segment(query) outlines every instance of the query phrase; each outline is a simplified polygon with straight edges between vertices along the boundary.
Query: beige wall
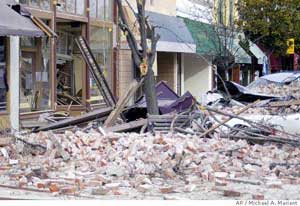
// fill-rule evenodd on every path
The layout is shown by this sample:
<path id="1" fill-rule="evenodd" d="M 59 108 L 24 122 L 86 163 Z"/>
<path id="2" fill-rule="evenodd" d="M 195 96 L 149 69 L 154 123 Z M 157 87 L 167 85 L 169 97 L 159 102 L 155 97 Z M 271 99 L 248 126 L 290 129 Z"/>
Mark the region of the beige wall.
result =
<path id="1" fill-rule="evenodd" d="M 197 55 L 189 54 L 185 54 L 183 58 L 184 72 L 184 90 L 186 91 L 190 91 L 195 98 L 199 101 L 200 101 L 203 94 L 212 89 L 211 87 L 212 83 L 212 77 L 211 68 L 209 64 L 201 58 L 196 56 Z"/>
<path id="2" fill-rule="evenodd" d="M 152 0 L 153 4 L 150 3 L 151 0 L 146 0 L 146 10 L 155 12 L 165 14 L 165 15 L 176 16 L 176 0 Z M 131 5 L 136 5 L 136 0 L 129 0 L 127 1 L 131 3 Z"/>
<path id="3" fill-rule="evenodd" d="M 126 90 L 133 79 L 133 72 L 131 54 L 130 50 L 122 49 L 121 48 L 119 56 L 119 79 L 118 86 L 119 96 L 121 96 Z M 157 79 L 158 81 L 162 80 L 167 81 L 171 88 L 176 91 L 176 72 L 174 66 L 174 61 L 175 54 L 171 53 L 167 54 L 160 53 L 160 54 L 157 59 L 158 75 Z M 152 0 L 153 4 L 150 4 L 150 0 L 146 0 L 147 2 L 146 6 L 146 10 L 172 16 L 176 16 L 176 0 Z M 134 8 L 136 4 L 136 0 L 127 0 Z M 121 43 L 126 42 L 125 36 L 121 37 Z M 129 18 L 134 18 L 133 16 Z"/>
<path id="4" fill-rule="evenodd" d="M 133 72 L 131 56 L 131 51 L 129 50 L 120 50 L 119 57 L 119 80 L 118 85 L 119 97 L 123 96 L 124 92 L 125 93 L 133 79 Z"/>
<path id="5" fill-rule="evenodd" d="M 157 56 L 157 72 L 158 70 L 157 82 L 162 81 L 166 81 L 168 85 L 171 88 L 175 91 L 177 86 L 176 83 L 176 76 L 175 59 L 176 53 L 169 53 L 159 52 Z"/>

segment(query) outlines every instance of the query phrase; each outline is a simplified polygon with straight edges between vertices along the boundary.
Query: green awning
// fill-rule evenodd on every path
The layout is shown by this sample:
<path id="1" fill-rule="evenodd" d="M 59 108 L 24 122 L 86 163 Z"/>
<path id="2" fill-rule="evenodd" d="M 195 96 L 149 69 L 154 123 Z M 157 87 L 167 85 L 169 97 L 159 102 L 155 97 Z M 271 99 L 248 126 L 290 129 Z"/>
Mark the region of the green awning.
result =
<path id="1" fill-rule="evenodd" d="M 196 44 L 196 52 L 201 55 L 218 56 L 223 54 L 225 52 L 221 52 L 224 48 L 220 39 L 212 26 L 209 24 L 185 18 L 183 18 L 186 25 L 192 35 L 193 38 Z"/>

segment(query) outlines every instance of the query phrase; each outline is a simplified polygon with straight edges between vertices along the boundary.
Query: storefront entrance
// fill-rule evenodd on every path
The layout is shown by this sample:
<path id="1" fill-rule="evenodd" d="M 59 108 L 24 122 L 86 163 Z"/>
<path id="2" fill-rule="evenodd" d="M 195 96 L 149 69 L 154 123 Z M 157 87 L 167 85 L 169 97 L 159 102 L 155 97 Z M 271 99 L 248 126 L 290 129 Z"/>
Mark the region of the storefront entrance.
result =
<path id="1" fill-rule="evenodd" d="M 83 28 L 81 23 L 75 22 L 59 22 L 57 25 L 57 29 L 59 37 L 57 45 L 57 57 L 56 61 L 57 77 L 57 105 L 78 105 L 82 104 L 83 96 L 83 86 L 85 82 L 85 64 L 83 59 L 75 42 L 76 37 L 82 35 Z"/>

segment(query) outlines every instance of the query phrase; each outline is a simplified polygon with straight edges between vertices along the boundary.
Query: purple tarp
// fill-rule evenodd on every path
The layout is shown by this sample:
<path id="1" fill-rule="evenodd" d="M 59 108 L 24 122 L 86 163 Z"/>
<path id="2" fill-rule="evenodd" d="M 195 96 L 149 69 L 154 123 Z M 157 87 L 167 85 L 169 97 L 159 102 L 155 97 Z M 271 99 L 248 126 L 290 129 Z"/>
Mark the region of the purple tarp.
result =
<path id="1" fill-rule="evenodd" d="M 179 97 L 165 82 L 161 81 L 156 86 L 156 91 L 158 104 L 161 114 L 166 114 L 175 111 L 179 113 L 185 111 L 193 105 L 194 99 L 190 92 L 186 92 L 183 96 Z M 136 106 L 140 108 L 146 108 L 146 102 L 145 97 L 141 97 L 143 98 L 137 102 Z"/>

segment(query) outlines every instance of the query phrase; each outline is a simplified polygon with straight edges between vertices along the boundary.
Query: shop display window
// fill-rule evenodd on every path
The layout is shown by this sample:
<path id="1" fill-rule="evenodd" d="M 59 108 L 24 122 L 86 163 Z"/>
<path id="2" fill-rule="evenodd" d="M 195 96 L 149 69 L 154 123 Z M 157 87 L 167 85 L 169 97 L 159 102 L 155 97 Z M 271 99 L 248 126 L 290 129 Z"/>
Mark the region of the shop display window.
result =
<path id="1" fill-rule="evenodd" d="M 82 91 L 84 80 L 83 75 L 85 63 L 75 42 L 75 38 L 81 34 L 82 27 L 73 27 L 68 23 L 61 23 L 57 26 L 59 38 L 57 44 L 57 58 L 56 62 L 57 76 L 57 86 L 56 84 L 57 92 L 57 101 L 58 105 L 82 105 Z"/>
<path id="2" fill-rule="evenodd" d="M 112 89 L 112 40 L 111 29 L 107 28 L 96 27 L 92 27 L 91 32 L 91 50 L 95 57 L 97 62 L 102 69 L 109 85 Z M 90 73 L 90 87 L 91 103 L 99 103 L 103 99 L 102 98 L 96 83 Z"/>
<path id="3" fill-rule="evenodd" d="M 20 41 L 21 46 L 20 79 L 20 112 L 28 112 L 41 111 L 50 109 L 51 104 L 50 97 L 50 78 L 50 71 L 49 73 L 50 65 L 50 40 L 48 37 L 38 38 L 22 37 Z"/>

